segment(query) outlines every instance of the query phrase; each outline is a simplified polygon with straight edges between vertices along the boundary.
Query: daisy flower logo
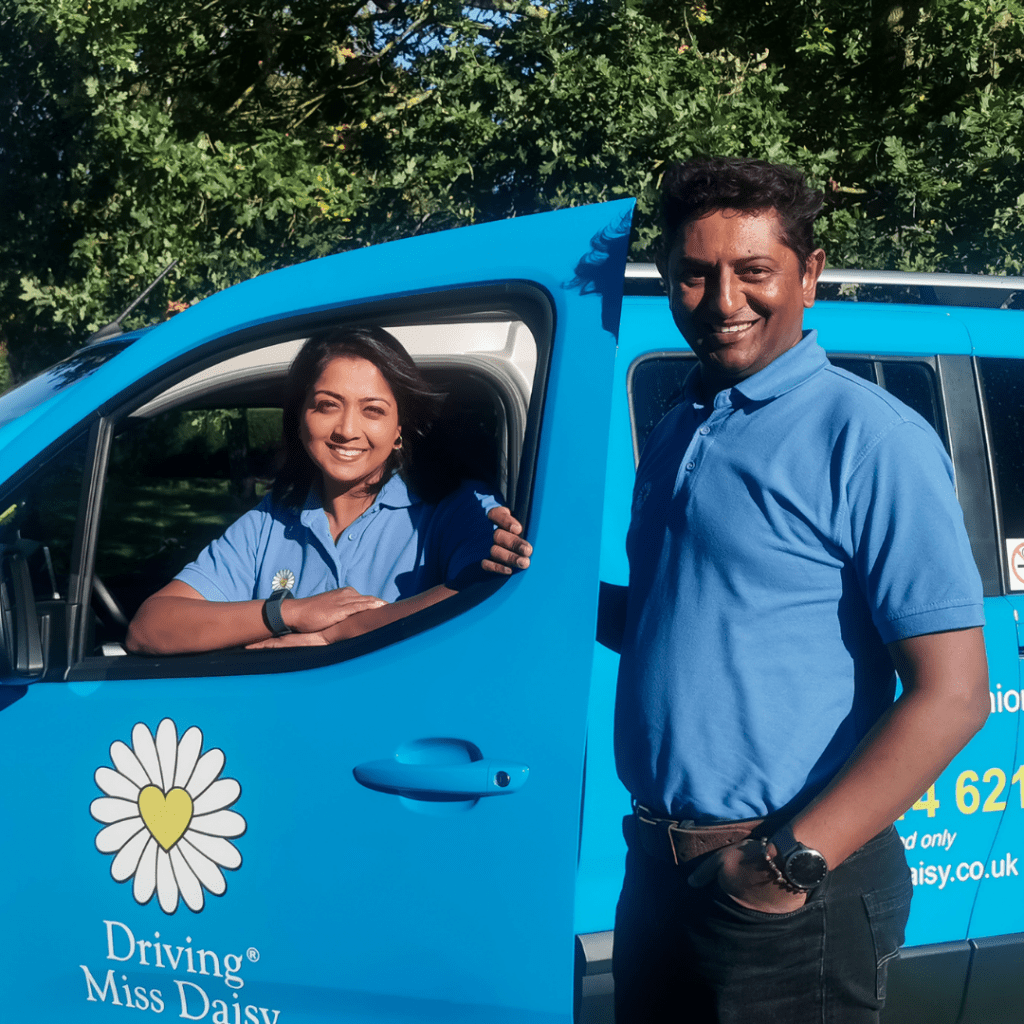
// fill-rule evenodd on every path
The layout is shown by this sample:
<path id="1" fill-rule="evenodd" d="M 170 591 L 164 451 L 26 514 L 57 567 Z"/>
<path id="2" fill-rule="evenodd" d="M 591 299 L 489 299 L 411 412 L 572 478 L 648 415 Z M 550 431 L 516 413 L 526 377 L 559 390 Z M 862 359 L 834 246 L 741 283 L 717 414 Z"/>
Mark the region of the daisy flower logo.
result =
<path id="1" fill-rule="evenodd" d="M 272 587 L 274 591 L 281 590 L 293 590 L 296 578 L 292 570 L 285 568 L 277 571 L 272 578 Z"/>
<path id="2" fill-rule="evenodd" d="M 168 914 L 174 913 L 181 898 L 194 913 L 204 909 L 204 890 L 219 897 L 227 888 L 222 869 L 234 870 L 241 866 L 241 855 L 230 841 L 246 832 L 245 818 L 228 808 L 239 799 L 242 790 L 237 780 L 219 777 L 225 765 L 225 754 L 216 747 L 202 753 L 203 734 L 195 725 L 178 738 L 175 723 L 167 717 L 159 723 L 155 737 L 142 722 L 133 727 L 130 746 L 119 740 L 110 746 L 111 767 L 98 767 L 93 778 L 104 795 L 90 804 L 91 817 L 105 825 L 96 836 L 95 845 L 102 854 L 114 854 L 110 873 L 117 883 L 133 879 L 132 893 L 139 904 L 146 904 L 156 892 L 161 909 Z"/>

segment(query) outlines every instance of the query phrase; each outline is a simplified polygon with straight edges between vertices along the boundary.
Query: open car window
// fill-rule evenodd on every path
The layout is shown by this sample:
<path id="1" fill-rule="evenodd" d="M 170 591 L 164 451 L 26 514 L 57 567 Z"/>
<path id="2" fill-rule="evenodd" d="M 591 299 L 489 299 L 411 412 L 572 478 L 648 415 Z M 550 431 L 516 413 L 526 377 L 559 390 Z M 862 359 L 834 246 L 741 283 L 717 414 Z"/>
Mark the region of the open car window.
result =
<path id="1" fill-rule="evenodd" d="M 281 670 L 280 655 L 291 656 L 296 668 L 303 664 L 303 652 L 223 652 L 155 659 L 125 654 L 127 624 L 146 598 L 164 586 L 210 542 L 269 492 L 278 465 L 284 383 L 290 363 L 311 332 L 306 329 L 286 338 L 268 331 L 264 343 L 250 343 L 182 373 L 111 415 L 108 442 L 98 451 L 93 500 L 97 514 L 91 572 L 101 596 L 82 625 L 81 658 L 68 667 L 71 678 L 132 674 L 189 675 L 200 658 L 205 672 L 263 671 L 254 663 L 269 658 Z M 534 447 L 526 438 L 539 422 L 538 411 L 531 412 L 543 352 L 530 325 L 511 314 L 473 311 L 461 320 L 448 309 L 440 322 L 385 324 L 409 352 L 426 378 L 444 397 L 439 419 L 417 448 L 408 481 L 426 501 L 435 502 L 467 480 L 478 480 L 512 507 L 528 499 L 529 460 Z M 368 648 L 370 634 L 333 647 Z M 319 657 L 348 657 L 339 650 L 319 648 Z M 458 613 L 452 598 L 444 614 Z"/>

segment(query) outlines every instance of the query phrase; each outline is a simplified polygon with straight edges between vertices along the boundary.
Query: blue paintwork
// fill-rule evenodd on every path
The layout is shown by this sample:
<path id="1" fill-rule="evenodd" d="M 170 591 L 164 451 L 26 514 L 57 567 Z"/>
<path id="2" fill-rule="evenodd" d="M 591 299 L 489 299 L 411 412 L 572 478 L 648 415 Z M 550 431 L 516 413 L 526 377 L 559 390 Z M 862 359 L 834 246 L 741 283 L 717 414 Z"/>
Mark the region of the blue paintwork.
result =
<path id="1" fill-rule="evenodd" d="M 627 202 L 410 240 L 298 267 L 229 290 L 162 325 L 91 376 L 26 417 L 0 454 L 4 475 L 169 359 L 246 323 L 268 323 L 279 317 L 395 293 L 423 292 L 486 280 L 532 280 L 550 296 L 555 328 L 530 518 L 531 536 L 544 551 L 576 553 L 568 575 L 562 557 L 543 557 L 486 601 L 424 633 L 343 664 L 289 675 L 35 685 L 0 714 L 0 743 L 8 783 L 0 792 L 0 852 L 7 883 L 0 887 L 0 991 L 6 1019 L 35 1022 L 121 1020 L 126 1010 L 88 987 L 83 967 L 103 986 L 109 969 L 116 984 L 159 990 L 169 1019 L 204 1009 L 199 990 L 176 984 L 199 983 L 212 1003 L 201 1019 L 212 1021 L 220 997 L 233 1024 L 235 1006 L 280 1011 L 282 1022 L 418 1020 L 566 1024 L 572 1017 L 573 914 L 586 708 L 597 592 L 600 516 L 580 517 L 579 507 L 598 507 L 603 490 L 603 461 L 578 458 L 581 432 L 596 451 L 606 442 L 610 388 L 617 317 Z M 164 718 L 203 730 L 204 745 L 226 753 L 225 776 L 239 780 L 246 832 L 234 841 L 244 862 L 228 874 L 228 891 L 194 914 L 181 906 L 169 917 L 152 901 L 141 907 L 109 874 L 111 858 L 95 850 L 90 804 L 100 794 L 92 778 L 114 741 L 129 742 L 136 722 L 154 730 Z M 428 803 L 367 789 L 353 778 L 354 767 L 432 746 L 436 737 L 450 737 L 497 763 L 529 766 L 528 782 L 502 798 Z M 128 955 L 132 938 L 235 955 L 259 951 L 241 964 L 242 990 L 194 973 L 142 965 L 138 947 L 125 963 L 108 959 L 108 926 L 115 956 Z M 619 235 L 609 296 L 571 285 L 577 264 L 600 233 Z"/>
<path id="2" fill-rule="evenodd" d="M 915 945 L 1024 932 L 1024 781 L 1011 786 L 1011 776 L 1024 761 L 1019 712 L 995 711 L 984 728 L 953 761 L 936 784 L 937 805 L 910 812 L 896 824 L 907 846 L 908 860 L 919 877 L 906 943 Z M 1017 311 L 928 307 L 862 303 L 818 302 L 806 315 L 805 326 L 818 329 L 820 342 L 831 352 L 884 355 L 1023 355 L 1024 313 Z M 629 809 L 629 795 L 616 777 L 611 747 L 617 657 L 598 646 L 590 697 L 587 786 L 576 915 L 578 933 L 611 929 L 625 851 L 619 824 Z M 624 301 L 612 405 L 612 429 L 608 450 L 600 578 L 621 585 L 629 580 L 624 540 L 629 521 L 634 462 L 626 387 L 628 369 L 641 355 L 688 350 L 662 298 L 628 297 Z M 992 695 L 1022 689 L 1014 608 L 1024 618 L 1024 595 L 986 598 L 986 638 Z M 956 781 L 965 770 L 978 772 L 978 810 L 965 815 L 956 803 Z M 999 784 L 998 776 L 982 781 L 990 767 L 1005 772 L 1004 809 L 994 799 L 985 812 L 985 800 Z"/>
<path id="3" fill-rule="evenodd" d="M 626 583 L 624 544 L 634 469 L 626 383 L 629 366 L 644 353 L 685 349 L 662 299 L 625 298 L 616 352 L 617 297 L 572 285 L 580 259 L 600 251 L 600 235 L 617 237 L 631 204 L 623 202 L 421 237 L 292 267 L 222 292 L 147 333 L 91 375 L 0 430 L 0 481 L 104 406 L 134 395 L 168 363 L 241 330 L 312 312 L 490 282 L 531 281 L 549 298 L 556 323 L 529 522 L 537 553 L 532 568 L 465 613 L 396 644 L 337 665 L 275 676 L 32 684 L 26 696 L 0 711 L 1 818 L 0 997 L 4 1020 L 48 1022 L 148 1020 L 158 989 L 167 1019 L 200 1019 L 218 1024 L 314 1022 L 436 1021 L 499 1024 L 568 1024 L 572 1014 L 573 934 L 611 929 L 624 852 L 619 824 L 630 803 L 613 769 L 612 727 L 616 657 L 593 642 L 598 579 Z M 136 904 L 130 885 L 110 878 L 111 856 L 97 852 L 90 803 L 101 794 L 92 777 L 139 722 L 154 732 L 165 718 L 203 730 L 203 748 L 225 751 L 223 776 L 240 781 L 245 832 L 233 840 L 243 859 L 222 896 L 210 896 L 199 913 Z M 939 806 L 909 812 L 899 826 L 914 867 L 982 864 L 1024 852 L 1024 810 L 1009 777 L 1021 761 L 1020 713 L 1004 709 L 958 757 L 936 786 Z M 1024 313 L 822 302 L 806 316 L 830 351 L 883 354 L 1020 354 Z M 1024 884 L 1003 859 L 1004 877 L 918 885 L 908 942 L 927 943 L 1023 931 Z M 993 692 L 1021 691 L 1015 611 L 1024 613 L 1024 594 L 987 599 Z M 211 975 L 141 961 L 139 940 L 158 941 L 174 951 L 238 956 L 241 989 Z M 965 814 L 956 808 L 955 781 L 961 772 L 994 767 L 1007 773 L 1006 808 Z M 101 987 L 112 968 L 112 984 L 144 988 L 151 1006 L 133 1014 L 87 987 L 85 969 Z M 923 837 L 957 835 L 949 852 Z M 586 748 L 585 804 L 579 820 Z"/>

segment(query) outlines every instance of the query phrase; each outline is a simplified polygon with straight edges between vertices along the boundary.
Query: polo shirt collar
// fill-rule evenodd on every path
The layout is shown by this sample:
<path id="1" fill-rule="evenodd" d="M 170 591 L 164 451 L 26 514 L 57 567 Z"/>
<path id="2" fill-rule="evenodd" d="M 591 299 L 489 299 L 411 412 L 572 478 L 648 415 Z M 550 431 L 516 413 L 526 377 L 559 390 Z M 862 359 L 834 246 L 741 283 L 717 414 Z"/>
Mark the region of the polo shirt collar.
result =
<path id="1" fill-rule="evenodd" d="M 762 370 L 740 382 L 722 395 L 737 393 L 748 401 L 767 401 L 782 395 L 806 381 L 828 363 L 824 350 L 817 343 L 815 329 L 803 332 L 800 342 L 781 355 Z M 689 374 L 684 384 L 684 399 L 697 405 L 705 404 L 701 384 L 701 369 L 699 363 Z"/>
<path id="2" fill-rule="evenodd" d="M 410 507 L 421 502 L 419 496 L 410 491 L 404 480 L 395 473 L 385 484 L 367 511 L 381 506 L 393 509 Z M 309 491 L 300 515 L 300 523 L 311 529 L 324 518 L 323 503 L 318 486 L 314 485 Z"/>
<path id="3" fill-rule="evenodd" d="M 766 401 L 780 396 L 802 384 L 827 364 L 825 352 L 817 343 L 815 330 L 804 331 L 800 341 L 792 348 L 785 352 L 760 371 L 735 385 L 734 389 L 751 401 Z"/>

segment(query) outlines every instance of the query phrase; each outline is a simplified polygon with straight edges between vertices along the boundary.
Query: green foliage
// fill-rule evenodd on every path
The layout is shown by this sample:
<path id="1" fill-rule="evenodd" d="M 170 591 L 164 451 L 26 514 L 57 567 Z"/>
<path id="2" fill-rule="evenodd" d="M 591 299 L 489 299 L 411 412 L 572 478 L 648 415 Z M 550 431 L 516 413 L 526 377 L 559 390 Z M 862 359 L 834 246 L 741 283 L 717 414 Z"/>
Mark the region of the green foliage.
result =
<path id="1" fill-rule="evenodd" d="M 635 257 L 649 256 L 657 185 L 667 162 L 699 152 L 751 155 L 797 163 L 829 194 L 821 231 L 832 265 L 1024 273 L 1024 7 L 1019 0 L 926 0 L 905 4 L 828 0 L 499 0 L 414 0 L 369 4 L 300 0 L 287 5 L 231 0 L 9 0 L 0 14 L 0 331 L 16 377 L 65 353 L 124 307 L 174 257 L 182 263 L 135 314 L 139 323 L 265 269 L 406 234 L 629 195 L 640 198 Z"/>

